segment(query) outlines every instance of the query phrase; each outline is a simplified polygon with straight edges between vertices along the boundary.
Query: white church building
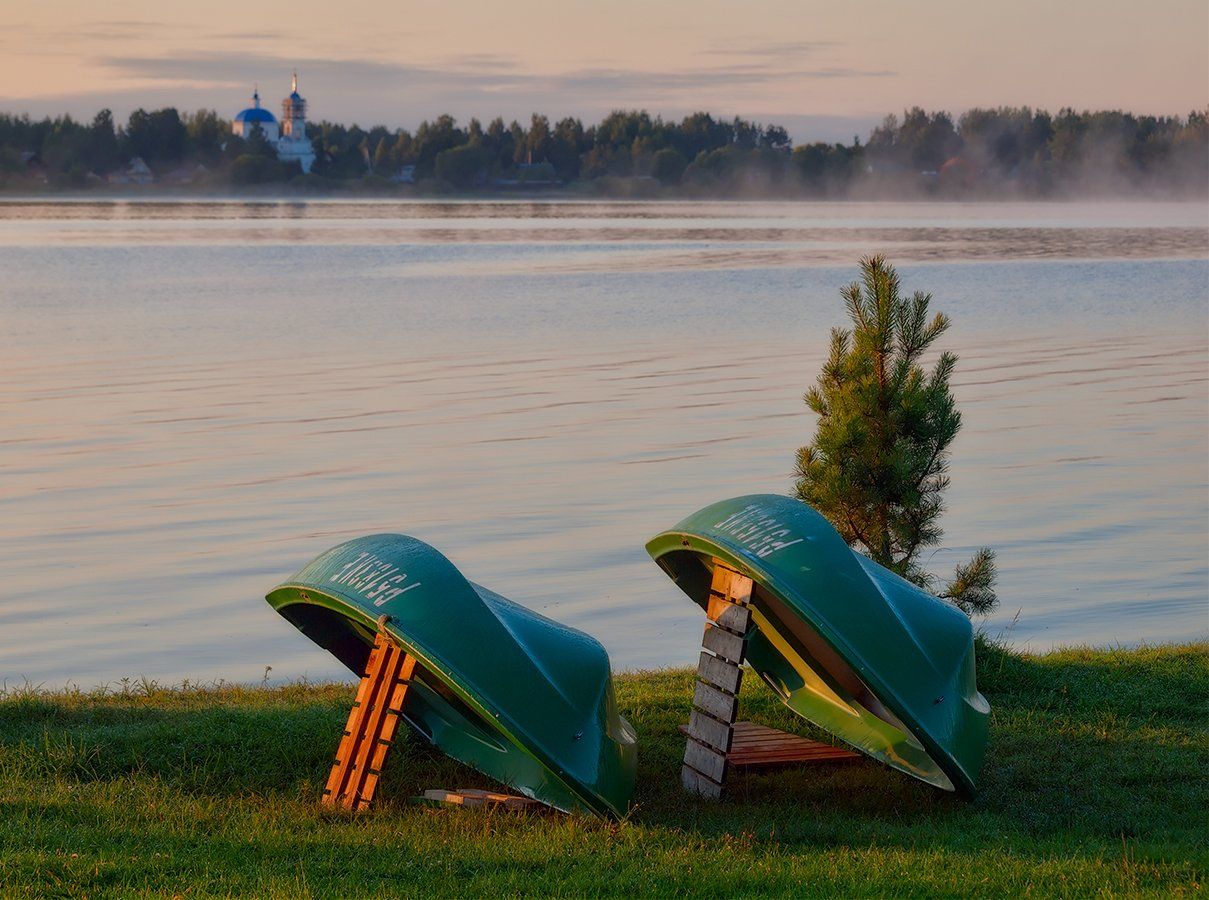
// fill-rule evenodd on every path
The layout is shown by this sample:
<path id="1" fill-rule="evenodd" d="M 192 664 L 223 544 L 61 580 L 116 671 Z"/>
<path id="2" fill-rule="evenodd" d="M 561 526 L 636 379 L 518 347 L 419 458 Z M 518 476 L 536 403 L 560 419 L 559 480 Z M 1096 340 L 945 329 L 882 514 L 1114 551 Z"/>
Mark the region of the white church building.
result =
<path id="1" fill-rule="evenodd" d="M 282 102 L 282 119 L 280 125 L 271 112 L 261 107 L 258 89 L 253 93 L 253 106 L 242 111 L 234 118 L 232 125 L 233 133 L 245 139 L 249 138 L 257 126 L 261 129 L 265 137 L 275 148 L 279 159 L 286 162 L 297 160 L 304 172 L 310 172 L 315 156 L 311 142 L 306 136 L 306 101 L 297 91 L 297 72 L 293 74 L 292 91 Z"/>

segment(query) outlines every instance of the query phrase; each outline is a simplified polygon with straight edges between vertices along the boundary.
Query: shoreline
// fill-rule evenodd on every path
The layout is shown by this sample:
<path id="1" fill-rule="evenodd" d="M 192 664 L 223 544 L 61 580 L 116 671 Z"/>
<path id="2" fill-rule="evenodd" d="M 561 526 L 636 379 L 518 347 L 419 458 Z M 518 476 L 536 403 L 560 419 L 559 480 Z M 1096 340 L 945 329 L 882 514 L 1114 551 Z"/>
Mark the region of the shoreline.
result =
<path id="1" fill-rule="evenodd" d="M 35 682 L 22 676 L 0 679 L 0 704 L 19 698 L 86 698 L 93 699 L 146 697 L 157 694 L 215 694 L 234 691 L 257 691 L 274 692 L 342 690 L 356 682 L 358 676 L 350 672 L 346 681 L 333 678 L 310 679 L 306 676 L 240 681 L 222 678 L 198 679 L 185 676 L 173 681 L 141 675 L 129 675 L 84 688 L 69 678 L 60 686 L 47 687 L 45 682 Z M 995 658 L 1003 654 L 1034 662 L 1053 657 L 1129 655 L 1151 652 L 1198 650 L 1209 660 L 1209 633 L 1185 640 L 1121 642 L 1102 645 L 1076 643 L 1054 646 L 1044 650 L 1021 649 L 1000 638 L 991 638 L 976 630 L 977 663 L 980 674 L 984 655 Z M 683 663 L 661 667 L 613 668 L 613 678 L 639 680 L 696 672 L 695 667 Z"/>

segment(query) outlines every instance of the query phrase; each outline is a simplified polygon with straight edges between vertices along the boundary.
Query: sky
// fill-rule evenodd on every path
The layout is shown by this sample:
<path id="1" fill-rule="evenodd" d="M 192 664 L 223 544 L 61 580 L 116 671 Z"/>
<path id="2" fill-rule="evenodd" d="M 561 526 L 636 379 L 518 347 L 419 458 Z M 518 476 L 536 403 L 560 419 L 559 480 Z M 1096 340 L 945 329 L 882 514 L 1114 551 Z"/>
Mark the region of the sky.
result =
<path id="1" fill-rule="evenodd" d="M 533 111 L 595 121 L 614 108 L 642 108 L 670 119 L 698 110 L 785 125 L 796 141 L 863 139 L 883 115 L 917 105 L 959 113 L 973 106 L 1024 105 L 1049 109 L 1122 108 L 1141 113 L 1180 114 L 1209 106 L 1209 4 L 1203 0 L 882 0 L 796 0 L 651 0 L 474 2 L 209 0 L 204 4 L 138 0 L 0 0 L 0 111 L 88 116 L 107 106 L 122 120 L 136 107 L 214 108 L 228 118 L 246 106 L 257 82 L 264 103 L 276 112 L 296 67 L 312 119 L 406 128 L 447 111 L 464 123 L 471 117 L 527 120 Z"/>

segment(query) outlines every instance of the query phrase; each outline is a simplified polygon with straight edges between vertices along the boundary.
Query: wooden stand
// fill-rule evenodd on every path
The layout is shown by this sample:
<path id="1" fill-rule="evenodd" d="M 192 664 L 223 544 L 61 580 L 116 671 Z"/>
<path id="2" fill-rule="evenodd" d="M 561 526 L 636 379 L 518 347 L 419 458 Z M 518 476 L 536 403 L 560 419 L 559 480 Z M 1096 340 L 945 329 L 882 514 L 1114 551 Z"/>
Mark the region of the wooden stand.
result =
<path id="1" fill-rule="evenodd" d="M 766 768 L 814 762 L 859 760 L 859 754 L 749 722 L 737 722 L 738 698 L 751 614 L 752 580 L 715 559 L 703 644 L 699 662 L 690 722 L 680 730 L 687 735 L 681 784 L 690 792 L 713 799 L 721 798 L 726 781 L 732 769 Z"/>
<path id="2" fill-rule="evenodd" d="M 324 804 L 355 810 L 367 809 L 371 803 L 389 750 L 397 730 L 416 661 L 405 653 L 382 629 L 388 617 L 378 619 L 379 630 L 354 702 L 322 799 Z"/>

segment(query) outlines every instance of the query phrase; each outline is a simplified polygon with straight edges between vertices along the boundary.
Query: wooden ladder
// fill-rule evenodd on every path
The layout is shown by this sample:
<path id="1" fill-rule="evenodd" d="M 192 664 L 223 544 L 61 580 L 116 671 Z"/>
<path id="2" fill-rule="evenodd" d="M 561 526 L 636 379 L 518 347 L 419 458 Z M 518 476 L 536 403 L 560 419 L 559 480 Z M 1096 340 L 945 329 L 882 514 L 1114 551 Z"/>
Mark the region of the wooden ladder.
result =
<path id="1" fill-rule="evenodd" d="M 385 631 L 387 615 L 378 619 L 378 632 L 353 704 L 322 799 L 323 804 L 359 811 L 370 807 L 386 759 L 397 730 L 416 663 Z"/>
<path id="2" fill-rule="evenodd" d="M 850 762 L 861 758 L 857 753 L 753 723 L 737 721 L 739 693 L 751 616 L 750 604 L 754 588 L 753 581 L 715 558 L 706 621 L 689 723 L 680 729 L 687 737 L 681 776 L 682 784 L 689 792 L 713 799 L 721 798 L 729 774 L 735 769 L 769 768 L 819 762 Z"/>

